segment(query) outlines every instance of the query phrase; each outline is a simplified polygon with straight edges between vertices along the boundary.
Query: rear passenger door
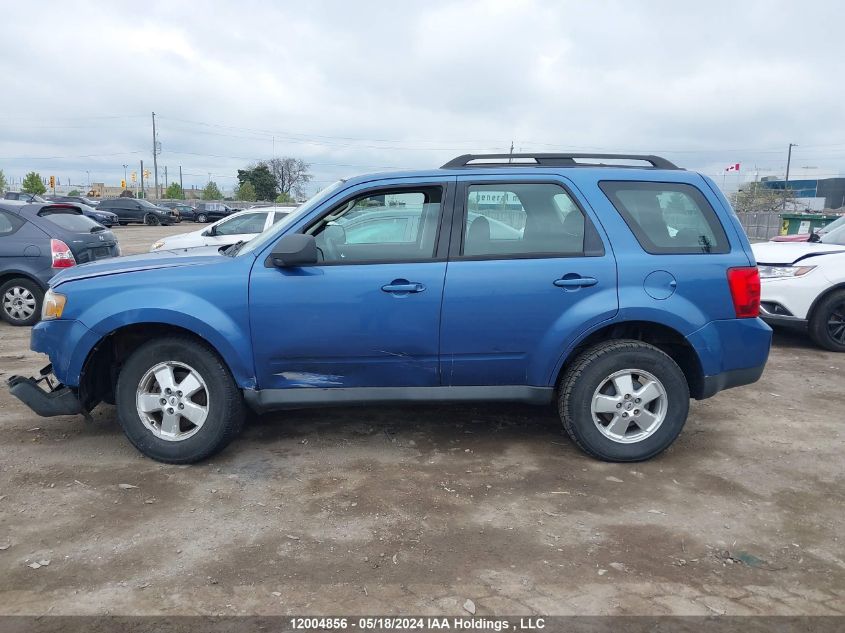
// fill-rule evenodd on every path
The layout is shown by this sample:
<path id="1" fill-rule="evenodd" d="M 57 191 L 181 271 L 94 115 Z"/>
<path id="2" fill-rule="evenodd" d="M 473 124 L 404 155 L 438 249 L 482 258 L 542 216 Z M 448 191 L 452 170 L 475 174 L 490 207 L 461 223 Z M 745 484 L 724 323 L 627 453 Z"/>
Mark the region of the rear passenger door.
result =
<path id="1" fill-rule="evenodd" d="M 443 304 L 441 332 L 441 373 L 444 386 L 515 385 L 548 386 L 561 353 L 576 337 L 590 327 L 610 318 L 618 311 L 616 262 L 592 213 L 564 178 L 528 176 L 513 181 L 497 176 L 459 178 Z"/>

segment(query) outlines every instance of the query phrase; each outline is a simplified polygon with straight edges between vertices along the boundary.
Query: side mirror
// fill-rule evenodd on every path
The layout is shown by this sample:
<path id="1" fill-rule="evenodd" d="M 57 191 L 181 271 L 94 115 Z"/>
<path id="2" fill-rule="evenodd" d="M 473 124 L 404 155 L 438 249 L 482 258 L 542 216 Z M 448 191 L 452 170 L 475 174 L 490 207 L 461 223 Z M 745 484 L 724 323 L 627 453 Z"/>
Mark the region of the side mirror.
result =
<path id="1" fill-rule="evenodd" d="M 818 233 L 814 232 L 812 233 L 811 233 L 808 239 L 808 242 L 817 243 L 821 242 L 821 238 Z"/>
<path id="2" fill-rule="evenodd" d="M 209 236 L 216 236 L 217 234 L 217 226 L 213 226 L 211 227 L 205 231 L 204 235 Z"/>
<path id="3" fill-rule="evenodd" d="M 315 238 L 311 235 L 301 234 L 290 234 L 282 237 L 277 243 L 273 249 L 270 256 L 273 264 L 278 267 L 287 267 L 311 265 L 318 263 L 318 251 Z"/>

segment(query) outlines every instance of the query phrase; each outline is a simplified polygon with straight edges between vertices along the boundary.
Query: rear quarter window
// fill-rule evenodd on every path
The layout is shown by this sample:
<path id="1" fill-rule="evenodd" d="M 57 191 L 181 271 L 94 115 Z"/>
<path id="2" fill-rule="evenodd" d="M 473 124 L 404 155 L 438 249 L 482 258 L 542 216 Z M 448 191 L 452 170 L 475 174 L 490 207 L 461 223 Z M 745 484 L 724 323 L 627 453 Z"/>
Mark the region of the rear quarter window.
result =
<path id="1" fill-rule="evenodd" d="M 625 221 L 645 251 L 652 254 L 697 254 L 726 253 L 730 251 L 728 239 L 715 211 L 698 188 L 685 183 L 663 183 L 632 181 L 603 181 L 599 186 Z"/>
<path id="2" fill-rule="evenodd" d="M 37 213 L 40 217 L 58 227 L 68 231 L 79 233 L 91 233 L 93 229 L 103 229 L 103 227 L 93 220 L 79 213 L 64 209 L 58 210 L 45 209 Z"/>

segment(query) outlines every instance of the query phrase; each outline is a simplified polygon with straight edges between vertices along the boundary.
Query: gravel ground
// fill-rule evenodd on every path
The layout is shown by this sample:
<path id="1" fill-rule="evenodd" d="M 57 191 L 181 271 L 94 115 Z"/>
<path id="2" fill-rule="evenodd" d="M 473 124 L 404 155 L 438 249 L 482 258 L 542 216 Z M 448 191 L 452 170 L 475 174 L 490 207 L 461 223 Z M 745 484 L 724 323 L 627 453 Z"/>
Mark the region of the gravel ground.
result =
<path id="1" fill-rule="evenodd" d="M 287 412 L 254 420 L 236 442 L 211 462 L 188 467 L 162 465 L 141 457 L 122 436 L 112 407 L 100 406 L 90 424 L 77 417 L 39 419 L 0 387 L 0 614 L 390 614 L 462 614 L 464 601 L 472 598 L 479 614 L 845 614 L 845 400 L 842 384 L 845 356 L 820 351 L 801 337 L 778 334 L 766 373 L 760 383 L 693 404 L 688 425 L 672 449 L 650 462 L 634 465 L 604 464 L 585 457 L 566 439 L 552 409 L 515 406 L 384 407 Z M 1 376 L 34 373 L 46 361 L 28 350 L 28 329 L 0 326 Z M 198 228 L 191 223 L 176 227 L 116 229 L 125 252 L 142 252 L 160 236 Z"/>

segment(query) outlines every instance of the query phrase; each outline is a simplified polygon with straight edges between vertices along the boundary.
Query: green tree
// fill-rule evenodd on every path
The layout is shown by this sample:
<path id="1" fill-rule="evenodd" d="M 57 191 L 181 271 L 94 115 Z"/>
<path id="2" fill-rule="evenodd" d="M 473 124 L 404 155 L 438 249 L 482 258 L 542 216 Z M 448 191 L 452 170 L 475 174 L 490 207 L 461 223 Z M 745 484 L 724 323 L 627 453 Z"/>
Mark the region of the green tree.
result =
<path id="1" fill-rule="evenodd" d="M 80 190 L 73 189 L 66 195 L 71 196 L 79 196 L 82 194 L 78 191 Z"/>
<path id="2" fill-rule="evenodd" d="M 39 195 L 44 194 L 47 190 L 47 189 L 42 180 L 41 175 L 33 171 L 26 174 L 22 184 L 21 190 L 27 193 Z"/>
<path id="3" fill-rule="evenodd" d="M 294 203 L 295 201 L 292 196 L 288 193 L 281 193 L 276 197 L 275 202 L 281 204 L 287 204 Z"/>
<path id="4" fill-rule="evenodd" d="M 167 188 L 165 192 L 165 198 L 170 199 L 184 199 L 184 194 L 181 186 L 175 182 L 170 184 Z"/>
<path id="5" fill-rule="evenodd" d="M 4 173 L 2 169 L 0 169 L 0 195 L 1 195 L 6 191 L 7 187 L 7 180 Z"/>
<path id="6" fill-rule="evenodd" d="M 209 181 L 202 191 L 202 200 L 219 200 L 223 198 L 223 194 L 222 193 L 214 181 Z"/>
<path id="7" fill-rule="evenodd" d="M 247 180 L 239 186 L 235 194 L 235 199 L 242 201 L 256 201 L 257 197 L 255 188 L 251 181 Z"/>
<path id="8" fill-rule="evenodd" d="M 238 180 L 241 186 L 246 182 L 250 182 L 254 187 L 257 200 L 268 201 L 274 200 L 278 189 L 278 183 L 266 163 L 261 162 L 248 166 L 246 169 L 238 170 Z"/>

